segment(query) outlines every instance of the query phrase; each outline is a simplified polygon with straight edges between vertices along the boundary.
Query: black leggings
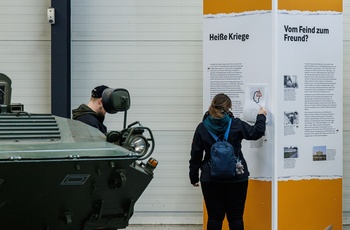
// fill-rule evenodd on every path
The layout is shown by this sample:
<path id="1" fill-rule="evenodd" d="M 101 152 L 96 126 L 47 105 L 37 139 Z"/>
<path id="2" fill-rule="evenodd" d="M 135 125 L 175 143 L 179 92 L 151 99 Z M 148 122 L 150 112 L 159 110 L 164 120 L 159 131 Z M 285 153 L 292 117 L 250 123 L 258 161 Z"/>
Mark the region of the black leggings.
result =
<path id="1" fill-rule="evenodd" d="M 206 183 L 202 182 L 201 186 L 208 214 L 207 230 L 221 230 L 223 221 L 226 213 L 227 219 L 229 223 L 230 230 L 244 230 L 243 216 L 246 197 L 248 185 L 248 180 L 243 182 L 231 183 Z"/>

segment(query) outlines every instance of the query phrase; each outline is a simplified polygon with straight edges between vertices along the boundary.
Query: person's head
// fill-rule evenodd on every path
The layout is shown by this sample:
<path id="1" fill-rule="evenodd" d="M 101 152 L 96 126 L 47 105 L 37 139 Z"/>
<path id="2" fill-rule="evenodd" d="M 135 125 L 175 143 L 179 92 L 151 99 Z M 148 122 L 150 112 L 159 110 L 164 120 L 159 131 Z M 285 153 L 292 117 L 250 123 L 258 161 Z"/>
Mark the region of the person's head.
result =
<path id="1" fill-rule="evenodd" d="M 88 105 L 92 110 L 94 110 L 97 114 L 101 116 L 105 116 L 106 112 L 103 106 L 102 99 L 102 94 L 105 89 L 109 88 L 110 87 L 103 85 L 101 85 L 94 88 L 91 93 L 91 97 L 89 102 Z"/>
<path id="2" fill-rule="evenodd" d="M 232 103 L 231 99 L 227 95 L 223 93 L 219 93 L 213 98 L 210 107 L 209 105 L 209 110 L 208 110 L 210 115 L 215 118 L 222 118 L 226 113 L 230 112 L 230 111 L 232 107 Z"/>

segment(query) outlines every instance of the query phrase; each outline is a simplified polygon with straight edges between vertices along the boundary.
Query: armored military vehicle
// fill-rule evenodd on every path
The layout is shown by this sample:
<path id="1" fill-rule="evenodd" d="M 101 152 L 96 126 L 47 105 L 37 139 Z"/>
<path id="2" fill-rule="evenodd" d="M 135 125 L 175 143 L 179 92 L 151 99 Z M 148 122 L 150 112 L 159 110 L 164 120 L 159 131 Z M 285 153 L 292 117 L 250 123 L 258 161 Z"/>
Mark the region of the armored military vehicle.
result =
<path id="1" fill-rule="evenodd" d="M 124 112 L 124 123 L 122 131 L 113 131 L 105 135 L 95 128 L 75 120 L 54 116 L 50 114 L 36 114 L 25 112 L 23 104 L 11 104 L 11 81 L 5 74 L 0 74 L 0 103 L 1 107 L 0 122 L 0 230 L 65 230 L 122 229 L 126 228 L 134 212 L 134 205 L 149 184 L 153 177 L 153 171 L 156 167 L 158 162 L 150 157 L 153 152 L 155 144 L 152 131 L 138 122 L 126 126 L 126 113 L 130 106 L 130 96 L 127 90 L 109 88 L 105 90 L 102 97 L 103 105 L 108 113 Z"/>

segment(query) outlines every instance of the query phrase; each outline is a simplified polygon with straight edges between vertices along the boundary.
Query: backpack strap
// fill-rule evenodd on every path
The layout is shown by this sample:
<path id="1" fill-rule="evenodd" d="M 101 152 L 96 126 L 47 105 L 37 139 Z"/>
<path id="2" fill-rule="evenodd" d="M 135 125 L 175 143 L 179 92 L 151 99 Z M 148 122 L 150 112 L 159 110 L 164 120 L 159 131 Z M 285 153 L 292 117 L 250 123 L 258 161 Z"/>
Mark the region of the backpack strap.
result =
<path id="1" fill-rule="evenodd" d="M 216 136 L 218 135 L 216 135 L 207 129 L 207 130 L 211 135 L 214 139 L 216 141 L 218 141 L 220 139 Z"/>
<path id="2" fill-rule="evenodd" d="M 227 142 L 228 138 L 231 125 L 232 118 L 231 120 L 230 118 L 229 123 L 227 129 L 224 136 L 224 140 L 226 140 Z"/>
<path id="3" fill-rule="evenodd" d="M 224 135 L 224 141 L 227 141 L 228 140 L 229 130 L 230 132 L 231 123 L 232 119 L 230 117 L 229 123 Z M 208 131 L 214 139 L 215 141 L 219 141 L 219 137 L 212 132 L 207 129 Z"/>

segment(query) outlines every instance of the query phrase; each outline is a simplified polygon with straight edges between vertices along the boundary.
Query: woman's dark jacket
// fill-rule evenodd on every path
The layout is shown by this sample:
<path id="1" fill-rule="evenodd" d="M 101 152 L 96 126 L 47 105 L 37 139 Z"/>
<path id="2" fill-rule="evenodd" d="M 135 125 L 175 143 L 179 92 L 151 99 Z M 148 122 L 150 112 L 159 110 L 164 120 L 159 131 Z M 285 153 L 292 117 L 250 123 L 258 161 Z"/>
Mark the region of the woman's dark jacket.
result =
<path id="1" fill-rule="evenodd" d="M 189 176 L 192 185 L 198 182 L 218 182 L 218 181 L 211 179 L 209 166 L 208 161 L 210 158 L 210 153 L 211 147 L 215 142 L 215 141 L 208 131 L 203 122 L 201 122 L 197 127 L 194 134 L 191 151 L 191 157 L 189 163 Z M 230 114 L 232 121 L 228 139 L 228 142 L 231 143 L 234 148 L 236 156 L 239 155 L 239 158 L 244 166 L 244 173 L 236 176 L 231 179 L 222 182 L 235 182 L 247 180 L 249 175 L 248 167 L 241 150 L 242 146 L 241 143 L 243 139 L 250 140 L 256 140 L 260 138 L 264 135 L 266 122 L 266 118 L 264 114 L 257 115 L 256 123 L 253 126 L 239 119 L 234 117 Z M 209 116 L 207 111 L 203 118 L 203 121 Z M 199 177 L 199 172 L 201 169 L 201 174 Z"/>

